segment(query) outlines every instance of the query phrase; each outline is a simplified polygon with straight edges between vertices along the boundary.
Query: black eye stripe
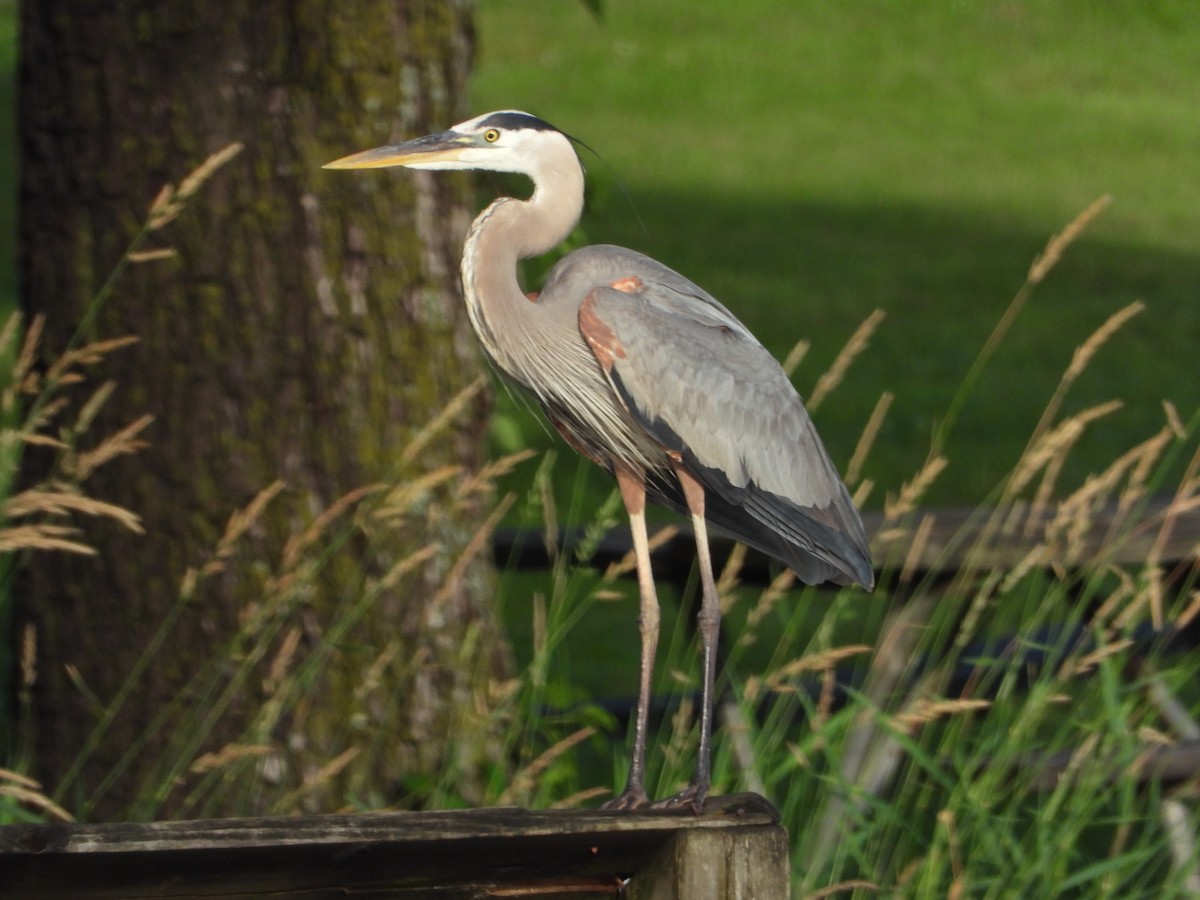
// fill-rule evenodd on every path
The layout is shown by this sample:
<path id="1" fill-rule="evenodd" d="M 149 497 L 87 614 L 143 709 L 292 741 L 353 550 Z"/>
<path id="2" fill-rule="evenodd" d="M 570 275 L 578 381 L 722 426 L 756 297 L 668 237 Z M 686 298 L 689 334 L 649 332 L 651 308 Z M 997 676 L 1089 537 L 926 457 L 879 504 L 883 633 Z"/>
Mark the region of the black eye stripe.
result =
<path id="1" fill-rule="evenodd" d="M 480 127 L 486 128 L 542 130 L 551 131 L 559 131 L 554 126 L 537 117 L 528 114 L 517 112 L 500 112 L 489 116 L 479 123 Z"/>

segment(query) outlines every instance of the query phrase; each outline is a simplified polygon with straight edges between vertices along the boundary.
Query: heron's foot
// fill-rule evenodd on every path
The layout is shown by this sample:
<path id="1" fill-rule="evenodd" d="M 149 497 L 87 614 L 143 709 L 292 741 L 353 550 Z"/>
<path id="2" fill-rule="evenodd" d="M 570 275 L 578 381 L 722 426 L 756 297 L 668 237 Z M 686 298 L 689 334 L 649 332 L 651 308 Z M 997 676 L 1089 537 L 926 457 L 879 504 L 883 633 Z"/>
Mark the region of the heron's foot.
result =
<path id="1" fill-rule="evenodd" d="M 624 791 L 619 795 L 601 805 L 600 809 L 611 810 L 628 811 L 646 808 L 650 806 L 650 801 L 644 787 L 631 785 L 626 787 Z"/>
<path id="2" fill-rule="evenodd" d="M 694 781 L 690 785 L 679 793 L 671 797 L 650 804 L 652 809 L 677 810 L 689 809 L 695 814 L 701 814 L 704 802 L 708 795 L 710 785 L 706 782 L 702 783 Z"/>

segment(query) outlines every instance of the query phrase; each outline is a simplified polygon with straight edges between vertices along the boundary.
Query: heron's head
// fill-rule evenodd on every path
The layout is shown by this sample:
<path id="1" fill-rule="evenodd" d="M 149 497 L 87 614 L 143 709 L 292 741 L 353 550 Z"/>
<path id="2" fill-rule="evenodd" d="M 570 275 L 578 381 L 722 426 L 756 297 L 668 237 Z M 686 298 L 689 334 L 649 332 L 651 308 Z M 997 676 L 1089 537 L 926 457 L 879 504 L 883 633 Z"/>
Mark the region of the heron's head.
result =
<path id="1" fill-rule="evenodd" d="M 563 133 L 543 120 L 524 112 L 509 110 L 485 114 L 457 125 L 447 131 L 354 154 L 326 164 L 324 168 L 353 169 L 401 166 L 417 169 L 442 170 L 486 170 L 518 173 L 535 176 L 543 166 L 561 157 L 564 151 L 575 159 L 570 139 Z"/>

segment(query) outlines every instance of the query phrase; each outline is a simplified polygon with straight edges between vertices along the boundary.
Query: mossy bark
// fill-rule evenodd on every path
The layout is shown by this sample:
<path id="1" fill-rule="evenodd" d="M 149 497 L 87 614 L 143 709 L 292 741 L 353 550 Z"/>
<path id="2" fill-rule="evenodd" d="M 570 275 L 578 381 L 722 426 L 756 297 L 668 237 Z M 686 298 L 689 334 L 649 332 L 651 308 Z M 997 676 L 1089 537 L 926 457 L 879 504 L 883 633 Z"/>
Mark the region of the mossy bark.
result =
<path id="1" fill-rule="evenodd" d="M 301 591 L 296 572 L 281 573 L 280 547 L 349 491 L 368 482 L 409 479 L 437 466 L 479 464 L 487 400 L 481 397 L 414 461 L 398 468 L 398 450 L 481 370 L 458 293 L 457 259 L 468 218 L 463 181 L 418 174 L 328 172 L 320 164 L 346 153 L 443 127 L 462 118 L 473 41 L 467 2 L 376 0 L 354 2 L 72 0 L 21 3 L 21 291 L 26 310 L 47 315 L 46 351 L 65 346 L 163 184 L 177 182 L 208 155 L 236 140 L 246 145 L 151 242 L 177 250 L 175 259 L 132 266 L 94 322 L 90 338 L 137 334 L 141 343 L 109 360 L 101 373 L 119 384 L 93 430 L 102 435 L 148 411 L 156 417 L 144 451 L 111 463 L 88 480 L 87 493 L 129 507 L 145 519 L 141 537 L 82 521 L 98 557 L 34 556 L 20 583 L 20 610 L 37 626 L 36 772 L 53 793 L 164 622 L 178 614 L 163 644 L 65 791 L 64 801 L 95 816 L 262 812 L 301 789 L 310 810 L 344 804 L 404 803 L 404 787 L 444 773 L 464 707 L 503 666 L 504 646 L 489 609 L 491 583 L 483 563 L 468 567 L 431 615 L 427 605 L 486 512 L 486 498 L 454 503 L 434 492 L 433 512 L 395 527 L 356 529 L 336 553 L 321 548 Z M 208 560 L 232 513 L 277 477 L 288 485 L 220 567 L 212 566 L 188 603 L 179 601 L 184 573 Z M 201 752 L 264 740 L 271 753 L 223 770 L 227 790 L 161 762 L 184 745 Z M 291 635 L 293 688 L 286 711 L 264 720 L 262 707 L 285 696 L 265 670 Z M 465 754 L 459 743 L 454 761 L 463 796 L 476 800 L 489 749 Z M 378 576 L 415 548 L 436 542 L 440 551 L 389 590 L 378 590 Z M 231 672 L 257 655 L 264 661 L 252 678 L 199 681 L 216 655 Z M 335 625 L 374 585 L 378 595 L 351 631 L 337 633 Z M 245 630 L 268 602 L 276 603 L 271 634 Z M 351 760 L 335 778 L 321 767 L 349 749 Z M 182 697 L 181 716 L 155 721 L 157 713 Z M 147 784 L 166 772 L 172 784 Z"/>

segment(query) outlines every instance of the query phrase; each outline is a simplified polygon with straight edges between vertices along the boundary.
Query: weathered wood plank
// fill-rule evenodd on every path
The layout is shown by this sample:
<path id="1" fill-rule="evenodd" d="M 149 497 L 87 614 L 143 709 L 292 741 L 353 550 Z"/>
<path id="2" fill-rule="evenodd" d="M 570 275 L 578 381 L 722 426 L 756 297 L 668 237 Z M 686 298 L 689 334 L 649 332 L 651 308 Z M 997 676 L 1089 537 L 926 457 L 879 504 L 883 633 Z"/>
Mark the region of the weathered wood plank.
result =
<path id="1" fill-rule="evenodd" d="M 732 829 L 688 830 L 678 832 L 670 841 L 629 884 L 628 900 L 723 900 L 727 898 L 753 898 L 757 900 L 786 900 L 789 896 L 789 859 L 786 831 L 780 826 L 763 833 Z"/>
<path id="2" fill-rule="evenodd" d="M 307 898 L 342 897 L 359 893 L 402 898 L 435 895 L 439 897 L 612 897 L 684 832 L 741 836 L 719 838 L 733 867 L 725 883 L 736 885 L 772 858 L 787 879 L 787 853 L 780 857 L 759 847 L 763 841 L 773 847 L 781 840 L 777 814 L 766 800 L 751 794 L 710 800 L 700 815 L 658 811 L 623 813 L 599 810 L 536 811 L 509 809 L 86 825 L 20 825 L 0 827 L 0 892 L 3 896 L 71 898 L 142 898 L 303 896 Z M 710 896 L 761 896 L 757 893 Z"/>

